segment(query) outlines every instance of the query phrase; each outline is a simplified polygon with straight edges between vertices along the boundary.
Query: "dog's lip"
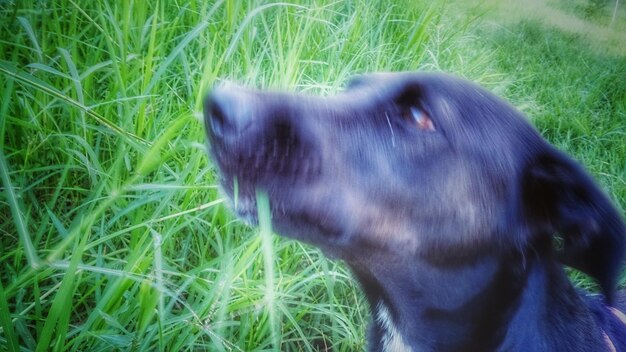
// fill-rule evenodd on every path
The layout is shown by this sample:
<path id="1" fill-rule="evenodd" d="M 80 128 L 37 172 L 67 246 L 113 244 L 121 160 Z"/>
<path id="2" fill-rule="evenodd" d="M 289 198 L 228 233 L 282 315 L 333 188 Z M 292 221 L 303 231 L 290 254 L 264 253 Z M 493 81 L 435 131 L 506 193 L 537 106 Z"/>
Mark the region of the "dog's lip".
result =
<path id="1" fill-rule="evenodd" d="M 305 189 L 314 187 L 322 178 L 322 170 L 320 158 L 310 157 L 299 158 L 295 157 L 289 158 L 266 158 L 262 160 L 255 156 L 248 158 L 233 158 L 229 156 L 223 157 L 217 154 L 215 158 L 221 178 L 220 183 L 234 198 L 236 191 L 238 197 L 242 194 L 248 194 L 251 198 L 255 195 L 257 190 L 281 193 L 288 189 Z"/>
<path id="2" fill-rule="evenodd" d="M 307 199 L 305 194 L 285 196 L 283 192 L 272 192 L 267 195 L 269 200 L 271 221 L 274 229 L 289 237 L 299 237 L 297 233 L 308 232 L 318 233 L 326 237 L 339 238 L 345 231 L 345 227 L 336 221 L 336 215 L 331 207 L 302 206 L 309 203 L 297 199 Z M 233 212 L 245 223 L 250 226 L 259 226 L 259 217 L 257 203 L 257 192 L 266 193 L 263 188 L 248 184 L 238 186 L 235 192 L 232 187 L 222 183 L 222 190 L 228 200 Z"/>

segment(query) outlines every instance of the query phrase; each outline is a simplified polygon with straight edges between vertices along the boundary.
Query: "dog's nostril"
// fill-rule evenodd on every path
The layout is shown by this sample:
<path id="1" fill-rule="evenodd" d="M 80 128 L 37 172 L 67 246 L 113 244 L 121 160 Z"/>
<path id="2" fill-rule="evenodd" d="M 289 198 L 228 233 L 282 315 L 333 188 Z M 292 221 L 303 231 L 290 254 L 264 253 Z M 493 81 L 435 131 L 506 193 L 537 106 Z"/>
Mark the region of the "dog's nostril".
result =
<path id="1" fill-rule="evenodd" d="M 225 83 L 216 87 L 211 94 L 207 96 L 205 103 L 205 122 L 209 133 L 216 139 L 234 139 L 239 138 L 241 133 L 250 125 L 256 113 L 255 109 L 257 105 L 254 96 L 240 87 L 229 83 Z"/>
<path id="2" fill-rule="evenodd" d="M 210 106 L 209 113 L 209 124 L 212 131 L 215 136 L 220 138 L 223 137 L 228 124 L 226 116 L 224 115 L 224 111 L 216 104 L 212 102 Z"/>

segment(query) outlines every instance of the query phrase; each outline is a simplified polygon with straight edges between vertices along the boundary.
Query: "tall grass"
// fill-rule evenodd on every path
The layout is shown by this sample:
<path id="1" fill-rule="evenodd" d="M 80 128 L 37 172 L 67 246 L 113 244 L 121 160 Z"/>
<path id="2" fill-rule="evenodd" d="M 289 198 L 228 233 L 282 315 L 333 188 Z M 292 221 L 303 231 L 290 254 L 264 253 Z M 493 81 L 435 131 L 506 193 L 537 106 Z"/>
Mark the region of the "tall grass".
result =
<path id="1" fill-rule="evenodd" d="M 426 69 L 455 71 L 522 101 L 510 81 L 540 91 L 539 81 L 513 75 L 498 51 L 469 32 L 471 20 L 451 20 L 441 6 L 425 1 L 354 1 L 277 3 L 261 1 L 103 1 L 56 0 L 36 2 L 0 2 L 0 178 L 0 350 L 161 350 L 251 351 L 256 350 L 350 351 L 363 350 L 367 308 L 351 277 L 340 263 L 328 261 L 315 249 L 270 236 L 266 225 L 259 231 L 245 227 L 229 214 L 217 189 L 214 171 L 205 153 L 204 130 L 199 118 L 204 92 L 218 79 L 230 79 L 260 87 L 286 88 L 322 94 L 335 92 L 352 74 L 365 71 Z M 608 132 L 598 135 L 606 143 L 585 153 L 599 161 L 605 152 L 623 156 L 624 100 L 616 105 Z M 593 170 L 624 205 L 624 163 L 611 157 L 604 162 L 617 164 L 617 170 L 600 165 Z M 587 117 L 574 113 L 573 122 L 559 122 L 562 135 Z M 623 99 L 623 88 L 607 100 Z M 539 103 L 550 107 L 559 96 Z M 618 73 L 601 71 L 610 80 Z"/>
<path id="2" fill-rule="evenodd" d="M 513 32 L 491 36 L 498 49 L 495 62 L 501 71 L 510 72 L 510 77 L 517 82 L 507 87 L 506 94 L 517 101 L 532 101 L 535 106 L 525 108 L 542 134 L 556 146 L 569 152 L 591 172 L 623 210 L 626 206 L 626 57 L 603 54 L 584 45 L 585 38 L 541 27 L 536 22 L 521 22 Z"/>
<path id="3" fill-rule="evenodd" d="M 421 66 L 438 66 L 436 50 L 445 50 L 459 31 L 449 32 L 440 25 L 439 9 L 424 2 L 404 1 L 396 3 L 359 1 L 291 3 L 246 2 L 98 1 L 59 0 L 40 2 L 3 2 L 0 6 L 0 75 L 2 79 L 0 113 L 0 174 L 2 178 L 0 260 L 0 349 L 93 351 L 114 349 L 129 350 L 322 350 L 349 351 L 364 349 L 365 305 L 343 266 L 328 261 L 317 251 L 292 242 L 256 235 L 256 230 L 241 225 L 223 207 L 212 168 L 205 152 L 203 128 L 199 119 L 204 91 L 221 77 L 261 86 L 286 87 L 321 93 L 334 92 L 356 71 L 415 69 Z"/>

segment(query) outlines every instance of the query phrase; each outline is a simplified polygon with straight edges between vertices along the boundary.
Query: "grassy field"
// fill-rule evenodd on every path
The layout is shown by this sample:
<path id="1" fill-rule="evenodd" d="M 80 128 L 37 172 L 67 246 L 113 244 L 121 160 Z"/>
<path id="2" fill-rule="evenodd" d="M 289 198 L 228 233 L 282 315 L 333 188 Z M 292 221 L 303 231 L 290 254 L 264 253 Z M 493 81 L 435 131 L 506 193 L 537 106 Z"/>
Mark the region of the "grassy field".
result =
<path id="1" fill-rule="evenodd" d="M 584 163 L 618 205 L 626 208 L 626 37 L 626 6 L 613 10 L 611 3 L 590 14 L 583 0 L 574 2 L 533 1 L 591 26 L 593 30 L 548 21 L 559 17 L 526 15 L 500 20 L 507 9 L 463 1 L 463 6 L 420 0 L 271 3 L 263 1 L 108 1 L 57 0 L 51 1 L 0 1 L 0 319 L 0 350 L 79 351 L 143 350 L 148 351 L 206 350 L 211 351 L 362 351 L 368 314 L 364 300 L 343 264 L 327 260 L 318 250 L 246 227 L 232 217 L 223 204 L 206 150 L 200 114 L 203 93 L 220 77 L 260 87 L 285 88 L 319 94 L 335 93 L 354 73 L 385 70 L 445 70 L 473 79 L 517 105 L 549 140 Z M 582 286 L 591 284 L 573 274 Z"/>

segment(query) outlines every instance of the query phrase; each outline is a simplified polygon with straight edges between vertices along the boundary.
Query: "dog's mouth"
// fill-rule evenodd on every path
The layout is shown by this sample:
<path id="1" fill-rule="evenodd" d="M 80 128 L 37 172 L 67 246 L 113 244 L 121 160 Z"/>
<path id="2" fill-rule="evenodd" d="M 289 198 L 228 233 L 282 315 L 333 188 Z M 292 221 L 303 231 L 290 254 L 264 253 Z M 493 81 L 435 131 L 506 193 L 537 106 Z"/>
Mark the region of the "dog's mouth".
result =
<path id="1" fill-rule="evenodd" d="M 332 210 L 337 202 L 329 202 L 321 178 L 321 161 L 309 149 L 293 138 L 279 139 L 262 139 L 254 154 L 241 156 L 230 150 L 213 150 L 220 169 L 222 190 L 226 193 L 232 209 L 237 216 L 250 226 L 259 226 L 259 217 L 270 216 L 273 229 L 286 236 L 312 243 L 324 248 L 329 239 L 338 239 L 344 236 L 346 227 Z M 269 202 L 269 215 L 259 211 L 261 202 Z M 327 249 L 327 254 L 334 255 L 333 248 Z"/>
<path id="2" fill-rule="evenodd" d="M 320 158 L 316 156 L 311 145 L 303 142 L 302 138 L 295 132 L 295 128 L 286 122 L 276 122 L 266 126 L 254 126 L 249 128 L 234 142 L 228 143 L 221 139 L 214 136 L 211 139 L 211 151 L 222 173 L 223 181 L 229 183 L 234 180 L 242 189 L 252 188 L 266 188 L 278 184 L 289 186 L 299 185 L 314 182 L 320 172 L 321 166 Z"/>

